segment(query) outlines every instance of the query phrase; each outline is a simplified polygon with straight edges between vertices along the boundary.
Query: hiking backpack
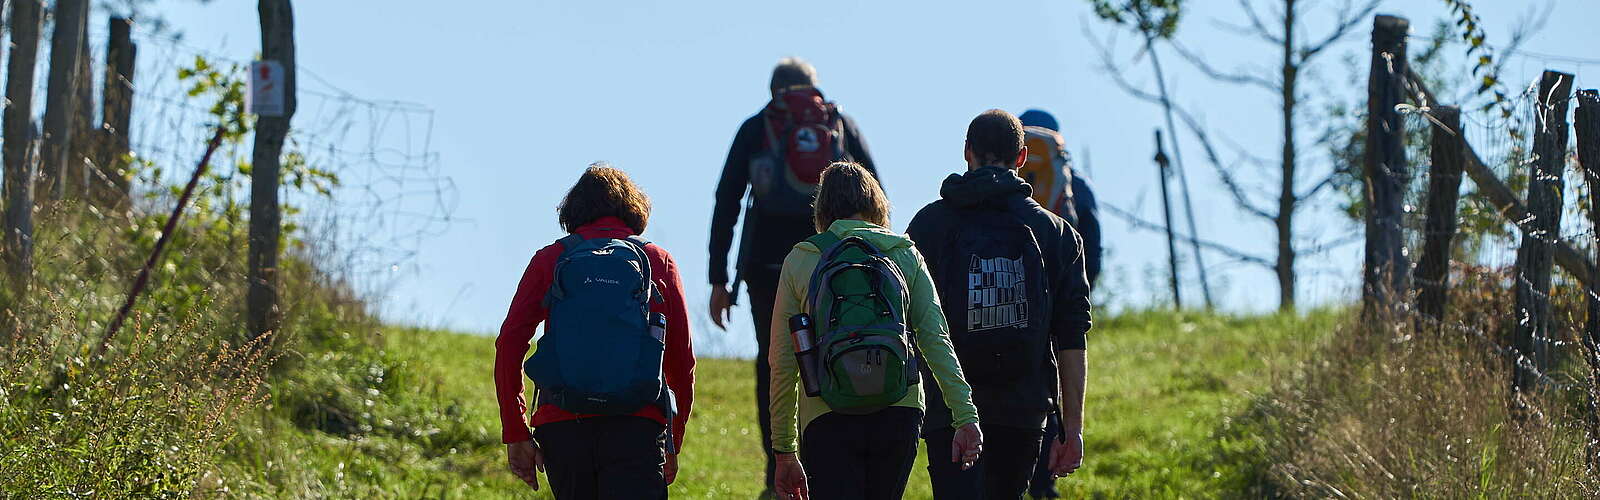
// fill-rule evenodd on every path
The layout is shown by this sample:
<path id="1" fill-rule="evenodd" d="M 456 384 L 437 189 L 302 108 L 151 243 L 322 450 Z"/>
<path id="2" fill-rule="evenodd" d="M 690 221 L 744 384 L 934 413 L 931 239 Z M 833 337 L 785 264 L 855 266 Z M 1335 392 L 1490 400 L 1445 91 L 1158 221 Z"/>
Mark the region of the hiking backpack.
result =
<path id="1" fill-rule="evenodd" d="M 821 250 L 821 257 L 810 279 L 808 312 L 813 319 L 818 351 L 818 374 L 821 397 L 831 410 L 844 414 L 869 414 L 888 407 L 904 398 L 919 379 L 914 346 L 906 320 L 906 308 L 910 300 L 904 275 L 899 267 L 875 246 L 860 237 L 841 237 L 828 230 L 807 239 Z"/>
<path id="2" fill-rule="evenodd" d="M 938 251 L 933 275 L 950 323 L 951 340 L 966 379 L 974 385 L 992 386 L 1014 383 L 1036 368 L 1049 356 L 1048 311 L 1045 294 L 1047 276 L 1041 248 L 1031 228 L 1014 213 L 997 208 L 980 207 L 951 211 L 953 232 L 949 245 Z"/>
<path id="3" fill-rule="evenodd" d="M 1077 220 L 1072 201 L 1072 173 L 1070 157 L 1066 150 L 1063 136 L 1057 131 L 1037 126 L 1024 126 L 1024 136 L 1028 154 L 1025 164 L 1017 170 L 1017 174 L 1033 188 L 1033 199 L 1043 207 L 1075 225 Z"/>
<path id="4" fill-rule="evenodd" d="M 662 376 L 664 339 L 658 337 L 651 325 L 649 305 L 662 299 L 653 284 L 650 261 L 644 249 L 650 243 L 641 237 L 585 239 L 575 234 L 558 241 L 564 248 L 555 266 L 552 282 L 544 303 L 549 312 L 543 335 L 523 368 L 539 392 L 538 401 L 576 414 L 626 415 L 652 404 L 660 405 L 670 422 L 673 412 L 673 400 Z"/>
<path id="5" fill-rule="evenodd" d="M 762 112 L 766 133 L 764 154 L 758 154 L 751 161 L 751 179 L 756 205 L 763 212 L 774 215 L 809 216 L 812 210 L 811 203 L 822 171 L 832 163 L 848 158 L 843 142 L 842 119 L 834 103 L 826 101 L 816 88 L 804 87 L 784 91 L 777 96 L 785 108 L 770 107 Z"/>

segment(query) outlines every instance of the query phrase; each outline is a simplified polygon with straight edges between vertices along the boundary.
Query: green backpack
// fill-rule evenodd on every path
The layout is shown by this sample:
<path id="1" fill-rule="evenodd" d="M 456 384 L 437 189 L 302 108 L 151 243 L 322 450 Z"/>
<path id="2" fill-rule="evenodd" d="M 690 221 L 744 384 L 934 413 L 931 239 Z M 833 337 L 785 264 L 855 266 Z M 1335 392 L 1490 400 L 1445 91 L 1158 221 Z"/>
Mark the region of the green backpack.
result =
<path id="1" fill-rule="evenodd" d="M 859 237 L 842 237 L 826 231 L 807 239 L 821 250 L 821 256 L 810 280 L 808 312 L 815 322 L 814 333 L 817 339 L 820 396 L 831 410 L 845 414 L 869 414 L 888 407 L 904 398 L 920 378 L 905 312 L 909 299 L 905 277 L 898 265 L 872 244 Z"/>

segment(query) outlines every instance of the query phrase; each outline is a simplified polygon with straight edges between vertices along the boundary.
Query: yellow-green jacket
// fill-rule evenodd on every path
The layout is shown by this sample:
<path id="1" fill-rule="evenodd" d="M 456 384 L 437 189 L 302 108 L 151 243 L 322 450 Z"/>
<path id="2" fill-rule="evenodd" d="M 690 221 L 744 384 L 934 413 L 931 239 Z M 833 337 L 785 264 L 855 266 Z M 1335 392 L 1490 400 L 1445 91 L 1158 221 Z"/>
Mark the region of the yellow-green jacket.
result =
<path id="1" fill-rule="evenodd" d="M 910 297 L 906 319 L 921 353 L 952 412 L 952 428 L 978 422 L 977 410 L 971 399 L 971 389 L 964 379 L 948 335 L 948 329 L 935 288 L 922 257 L 908 238 L 868 222 L 856 220 L 838 220 L 828 229 L 841 237 L 856 236 L 865 239 L 881 250 L 905 272 Z M 805 312 L 810 277 L 820 258 L 820 249 L 807 241 L 795 245 L 784 260 L 775 303 L 770 334 L 771 428 L 773 449 L 780 452 L 797 452 L 800 431 L 813 420 L 830 410 L 820 397 L 806 397 L 800 392 L 797 363 L 788 326 L 790 317 Z M 894 406 L 924 409 L 923 393 L 919 385 Z"/>

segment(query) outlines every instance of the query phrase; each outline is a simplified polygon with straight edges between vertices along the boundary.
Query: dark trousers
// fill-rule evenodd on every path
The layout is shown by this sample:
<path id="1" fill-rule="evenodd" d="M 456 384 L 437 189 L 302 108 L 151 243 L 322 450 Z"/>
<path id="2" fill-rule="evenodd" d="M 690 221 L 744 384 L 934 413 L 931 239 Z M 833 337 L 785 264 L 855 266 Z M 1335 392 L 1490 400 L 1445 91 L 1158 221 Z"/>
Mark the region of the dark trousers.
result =
<path id="1" fill-rule="evenodd" d="M 770 342 L 770 327 L 776 295 L 777 275 L 759 277 L 753 276 L 745 280 L 758 350 L 755 366 L 755 387 L 761 445 L 766 456 L 764 484 L 767 489 L 772 488 L 775 469 L 775 463 L 771 445 L 770 400 L 770 364 L 768 358 Z"/>
<path id="2" fill-rule="evenodd" d="M 1053 423 L 1046 426 L 1041 442 L 1038 461 L 1032 476 L 1030 488 L 1030 494 L 1039 497 L 1045 496 L 1046 492 L 1054 492 L 1056 478 L 1049 468 L 1049 453 L 1052 447 L 1052 442 L 1056 440 L 1059 434 L 1059 428 Z"/>
<path id="3" fill-rule="evenodd" d="M 812 421 L 803 431 L 800 453 L 806 471 L 811 498 L 833 500 L 898 500 L 902 498 L 910 473 L 915 461 L 922 414 L 919 409 L 895 406 L 867 415 L 847 415 L 829 412 Z"/>
<path id="4" fill-rule="evenodd" d="M 665 461 L 665 430 L 661 423 L 645 418 L 633 416 L 605 416 L 551 423 L 539 426 L 533 432 L 546 460 L 546 475 L 551 490 L 557 500 L 644 500 L 668 498 L 663 469 Z"/>
<path id="5" fill-rule="evenodd" d="M 947 428 L 929 430 L 926 437 L 930 480 L 935 500 L 1019 500 L 1028 488 L 1041 443 L 1042 430 L 980 424 L 984 439 L 981 457 L 970 469 L 962 470 L 960 464 L 951 461 L 952 440 L 955 429 Z"/>

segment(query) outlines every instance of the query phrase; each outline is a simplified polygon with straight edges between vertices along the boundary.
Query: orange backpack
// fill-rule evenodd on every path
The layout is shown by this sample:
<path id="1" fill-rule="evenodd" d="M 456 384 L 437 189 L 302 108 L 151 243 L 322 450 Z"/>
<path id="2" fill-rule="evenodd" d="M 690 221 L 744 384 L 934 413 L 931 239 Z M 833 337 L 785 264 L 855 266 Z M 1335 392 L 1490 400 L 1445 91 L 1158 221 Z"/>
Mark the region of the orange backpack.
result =
<path id="1" fill-rule="evenodd" d="M 1025 134 L 1025 145 L 1028 149 L 1028 154 L 1025 164 L 1017 170 L 1018 175 L 1033 187 L 1033 199 L 1046 209 L 1070 221 L 1076 220 L 1072 204 L 1072 174 L 1069 155 L 1066 151 L 1063 136 L 1058 132 L 1044 127 L 1026 126 L 1024 130 Z"/>

